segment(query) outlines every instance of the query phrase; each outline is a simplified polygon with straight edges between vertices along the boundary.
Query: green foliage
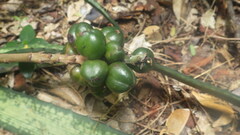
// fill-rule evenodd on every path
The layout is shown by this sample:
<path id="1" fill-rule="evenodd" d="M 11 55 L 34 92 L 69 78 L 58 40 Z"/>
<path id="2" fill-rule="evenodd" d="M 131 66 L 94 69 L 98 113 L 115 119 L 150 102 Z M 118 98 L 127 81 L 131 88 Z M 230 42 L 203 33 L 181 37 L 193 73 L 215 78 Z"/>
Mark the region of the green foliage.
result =
<path id="1" fill-rule="evenodd" d="M 28 97 L 25 95 L 11 91 L 11 90 L 0 87 L 0 126 L 18 134 L 86 134 L 124 134 L 99 123 L 94 122 L 86 117 L 83 117 L 72 112 L 41 101 L 39 101 L 32 97 Z M 141 50 L 134 53 L 134 56 L 130 57 L 125 63 L 119 62 L 112 63 L 108 68 L 108 74 L 104 86 L 99 86 L 102 82 L 102 80 L 98 81 L 98 77 L 94 78 L 94 71 L 96 71 L 97 67 L 94 63 L 89 63 L 94 66 L 88 68 L 96 67 L 91 71 L 84 71 L 93 75 L 93 76 L 85 76 L 89 82 L 94 80 L 93 84 L 100 87 L 91 88 L 93 94 L 101 97 L 109 94 L 109 90 L 118 93 L 124 92 L 134 87 L 136 80 L 133 71 L 124 63 L 133 64 L 141 63 L 138 68 L 146 72 L 152 69 L 158 72 L 160 72 L 177 80 L 208 93 L 221 98 L 235 105 L 239 106 L 240 102 L 240 97 L 231 93 L 227 90 L 220 89 L 210 84 L 199 81 L 166 67 L 156 63 L 151 63 L 153 58 L 152 52 Z M 36 52 L 57 53 L 61 53 L 63 49 L 63 46 L 56 45 L 48 43 L 42 39 L 35 38 L 36 33 L 33 30 L 31 26 L 26 26 L 22 31 L 20 35 L 20 41 L 13 41 L 8 43 L 3 47 L 0 48 L 0 53 L 13 53 Z M 109 20 L 119 32 L 108 35 L 104 34 L 106 37 L 101 39 L 106 42 L 105 38 L 109 41 L 117 41 L 122 46 L 124 42 L 122 31 L 118 25 L 100 5 L 94 0 L 85 0 L 85 2 L 89 3 Z M 88 46 L 85 56 L 99 54 L 97 47 Z M 74 41 L 76 36 L 80 36 L 84 33 L 76 34 L 74 28 L 69 33 L 73 32 L 72 37 L 70 34 L 69 39 L 73 42 L 70 42 L 71 46 Z M 90 41 L 86 42 L 84 38 L 78 41 L 85 44 L 79 45 L 78 49 L 84 49 L 86 44 L 90 44 Z M 35 67 L 31 65 L 25 71 L 30 72 Z M 0 64 L 0 69 L 3 67 L 8 67 L 10 65 Z M 193 56 L 195 53 L 192 47 L 191 45 L 190 47 L 191 52 Z M 144 65 L 143 60 L 147 60 L 148 65 Z M 96 40 L 94 44 L 98 45 L 98 40 Z M 104 59 L 99 55 L 97 59 Z M 74 78 L 79 79 L 78 74 Z M 83 72 L 78 70 L 75 73 Z M 101 71 L 105 76 L 105 71 Z M 149 60 L 145 58 L 149 56 Z M 100 77 L 105 79 L 105 77 L 101 77 L 101 73 Z M 141 53 L 145 51 L 144 54 Z M 17 112 L 19 113 L 12 113 Z"/>
<path id="2" fill-rule="evenodd" d="M 0 63 L 0 74 L 3 73 L 10 71 L 15 67 L 18 66 L 18 63 Z"/>
<path id="3" fill-rule="evenodd" d="M 30 63 L 20 62 L 18 65 L 21 73 L 22 73 L 25 78 L 31 78 L 34 71 L 35 67 L 36 64 L 34 63 Z"/>
<path id="4" fill-rule="evenodd" d="M 13 20 L 14 18 L 15 20 L 20 22 L 28 19 L 28 17 L 25 17 L 13 16 Z"/>
<path id="5" fill-rule="evenodd" d="M 51 44 L 46 41 L 45 40 L 40 38 L 35 38 L 36 34 L 34 30 L 31 25 L 26 25 L 22 30 L 19 35 L 20 41 L 15 40 L 13 41 L 8 42 L 7 44 L 0 48 L 0 53 L 23 53 L 36 52 L 55 53 L 62 53 L 63 51 L 63 46 L 55 44 Z M 31 63 L 19 63 L 19 67 L 21 72 L 23 72 L 23 75 L 28 78 L 31 77 L 32 73 L 33 72 L 35 68 L 35 64 Z M 0 65 L 0 68 L 4 68 L 5 65 L 6 67 L 6 64 L 2 65 Z M 7 64 L 10 66 L 16 66 L 16 64 L 10 64 L 12 65 Z M 7 68 L 11 69 L 10 67 Z"/>
<path id="6" fill-rule="evenodd" d="M 24 27 L 20 33 L 20 39 L 23 44 L 27 44 L 32 40 L 35 38 L 36 34 L 34 30 L 31 25 L 28 25 Z"/>
<path id="7" fill-rule="evenodd" d="M 24 27 L 20 33 L 20 41 L 15 40 L 13 41 L 8 42 L 7 44 L 0 48 L 0 53 L 20 53 L 37 52 L 55 53 L 62 53 L 63 49 L 63 46 L 56 44 L 51 44 L 44 40 L 44 39 L 34 37 L 37 35 L 33 29 L 30 25 L 28 25 Z"/>
<path id="8" fill-rule="evenodd" d="M 31 96 L 26 95 L 6 88 L 0 87 L 0 127 L 18 135 L 127 135 L 119 131 L 101 123 L 93 120 L 87 117 L 73 112 L 73 111 L 56 106 L 52 104 L 41 101 Z"/>
<path id="9" fill-rule="evenodd" d="M 64 52 L 63 50 L 64 54 L 70 55 L 74 55 L 77 54 L 75 49 L 74 49 L 70 43 L 67 43 L 64 47 Z"/>
<path id="10" fill-rule="evenodd" d="M 196 50 L 194 45 L 192 44 L 190 44 L 189 49 L 192 56 L 195 56 L 196 54 Z"/>

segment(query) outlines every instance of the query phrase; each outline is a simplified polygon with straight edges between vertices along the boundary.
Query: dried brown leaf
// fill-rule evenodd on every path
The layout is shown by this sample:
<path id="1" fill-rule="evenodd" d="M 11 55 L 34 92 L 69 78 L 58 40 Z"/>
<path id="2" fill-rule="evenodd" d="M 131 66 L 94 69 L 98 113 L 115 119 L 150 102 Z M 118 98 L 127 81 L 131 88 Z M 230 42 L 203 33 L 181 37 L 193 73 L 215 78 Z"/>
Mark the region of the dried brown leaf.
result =
<path id="1" fill-rule="evenodd" d="M 150 43 L 145 40 L 145 36 L 146 35 L 142 34 L 138 36 L 133 38 L 133 40 L 130 44 L 126 44 L 124 47 L 125 51 L 129 53 L 133 52 L 134 50 L 140 47 L 150 48 L 152 45 Z"/>
<path id="2" fill-rule="evenodd" d="M 229 115 L 230 114 L 223 113 L 215 122 L 214 120 L 213 127 L 217 127 L 224 126 L 230 124 L 233 120 L 235 118 L 233 114 Z"/>
<path id="3" fill-rule="evenodd" d="M 79 1 L 71 3 L 68 7 L 67 14 L 67 18 L 68 22 L 75 21 L 82 17 L 84 17 L 89 13 L 92 8 L 89 4 L 87 4 L 82 0 Z"/>
<path id="4" fill-rule="evenodd" d="M 82 115 L 88 115 L 88 114 L 85 110 L 85 109 L 80 107 L 76 108 L 77 107 L 70 104 L 58 97 L 53 96 L 45 92 L 43 92 L 39 91 L 36 97 L 40 100 L 51 103 L 64 108 L 68 109 L 72 109 L 73 111 Z"/>
<path id="5" fill-rule="evenodd" d="M 161 41 L 162 40 L 162 36 L 160 32 L 160 27 L 155 25 L 150 26 L 147 27 L 143 30 L 143 34 L 145 34 L 148 40 L 151 41 L 158 42 L 156 41 Z"/>
<path id="6" fill-rule="evenodd" d="M 184 0 L 173 0 L 173 10 L 176 17 L 179 22 L 181 18 L 181 16 L 182 8 L 184 4 Z"/>
<path id="7" fill-rule="evenodd" d="M 188 109 L 176 109 L 178 110 L 173 110 L 175 111 L 171 113 L 166 122 L 167 130 L 168 133 L 173 133 L 175 135 L 179 135 L 184 128 L 189 118 L 190 114 L 190 110 Z"/>
<path id="8" fill-rule="evenodd" d="M 9 1 L 5 3 L 3 2 L 5 4 L 1 5 L 1 10 L 6 10 L 11 12 L 15 12 L 15 11 L 19 10 L 19 8 L 23 2 L 22 0 L 9 0 Z"/>
<path id="9" fill-rule="evenodd" d="M 201 67 L 205 66 L 211 62 L 214 57 L 214 55 L 212 55 L 205 57 L 197 56 L 193 56 L 189 63 L 183 70 L 183 71 L 185 74 L 189 74 L 195 71 Z"/>
<path id="10" fill-rule="evenodd" d="M 84 102 L 82 98 L 77 91 L 74 90 L 68 87 L 64 86 L 59 86 L 59 87 L 49 90 L 50 93 L 55 95 L 74 105 L 79 105 L 84 106 Z"/>
<path id="11" fill-rule="evenodd" d="M 184 20 L 188 14 L 188 7 L 189 9 L 188 4 L 188 0 L 174 0 L 172 1 L 173 3 L 173 10 L 176 17 L 178 21 L 181 21 L 182 17 Z"/>
<path id="12" fill-rule="evenodd" d="M 199 102 L 199 103 L 205 107 L 210 108 L 214 110 L 215 110 L 225 113 L 232 115 L 235 113 L 235 112 L 231 106 L 229 104 L 222 100 L 218 98 L 211 96 L 207 94 L 198 93 L 194 91 L 192 91 L 192 93 L 196 98 Z"/>
<path id="13" fill-rule="evenodd" d="M 204 27 L 208 27 L 212 29 L 216 28 L 215 27 L 215 17 L 214 19 L 215 14 L 214 10 L 210 9 L 204 13 L 201 18 L 201 25 Z"/>
<path id="14" fill-rule="evenodd" d="M 199 119 L 197 122 L 198 127 L 202 133 L 202 134 L 207 135 L 215 135 L 215 132 L 209 120 L 206 115 L 199 111 L 197 112 L 196 113 L 196 117 L 200 118 Z"/>

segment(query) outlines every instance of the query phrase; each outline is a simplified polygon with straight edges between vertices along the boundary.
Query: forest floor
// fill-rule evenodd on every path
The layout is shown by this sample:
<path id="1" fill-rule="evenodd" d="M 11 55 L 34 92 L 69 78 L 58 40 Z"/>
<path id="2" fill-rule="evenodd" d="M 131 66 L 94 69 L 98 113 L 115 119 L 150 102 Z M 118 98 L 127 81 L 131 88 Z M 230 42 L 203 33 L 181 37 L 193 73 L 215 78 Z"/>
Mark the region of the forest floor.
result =
<path id="1" fill-rule="evenodd" d="M 16 67 L 0 74 L 0 84 L 18 91 L 23 91 L 40 99 L 46 101 L 42 95 L 47 96 L 48 100 L 62 107 L 70 109 L 84 107 L 85 111 L 80 113 L 95 119 L 99 118 L 109 125 L 124 132 L 139 135 L 157 135 L 168 134 L 197 135 L 201 134 L 208 135 L 224 135 L 228 134 L 235 135 L 240 134 L 240 123 L 239 116 L 240 108 L 230 104 L 220 99 L 201 92 L 200 90 L 190 87 L 171 78 L 163 75 L 154 71 L 142 74 L 136 73 L 138 79 L 136 87 L 130 92 L 122 96 L 121 101 L 116 102 L 117 97 L 112 96 L 100 101 L 90 94 L 84 87 L 80 87 L 70 80 L 68 70 L 72 65 L 66 65 L 38 69 L 33 73 L 32 77 L 27 79 L 20 73 Z M 123 31 L 126 42 L 124 46 L 125 53 L 130 53 L 139 47 L 144 47 L 152 49 L 155 56 L 155 60 L 163 65 L 205 82 L 209 82 L 216 86 L 226 89 L 240 96 L 240 0 L 229 1 L 219 0 L 120 0 L 98 0 L 119 24 Z M 23 27 L 29 24 L 35 29 L 38 38 L 42 38 L 51 43 L 56 43 L 62 45 L 67 45 L 67 36 L 68 30 L 72 24 L 84 21 L 91 24 L 95 27 L 100 28 L 111 25 L 105 18 L 89 5 L 80 0 L 71 1 L 67 0 L 42 0 L 38 1 L 32 0 L 1 0 L 0 5 L 0 46 L 17 39 L 20 32 Z M 12 134 L 4 130 L 0 130 L 0 134 Z"/>

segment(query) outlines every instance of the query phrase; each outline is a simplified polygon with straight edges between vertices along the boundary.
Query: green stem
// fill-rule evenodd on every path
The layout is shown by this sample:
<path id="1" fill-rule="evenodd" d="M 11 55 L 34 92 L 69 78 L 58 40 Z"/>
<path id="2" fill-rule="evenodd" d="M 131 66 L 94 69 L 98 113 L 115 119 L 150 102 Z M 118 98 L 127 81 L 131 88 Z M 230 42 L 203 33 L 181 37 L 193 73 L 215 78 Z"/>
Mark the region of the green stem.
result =
<path id="1" fill-rule="evenodd" d="M 205 92 L 220 98 L 225 100 L 235 105 L 240 106 L 240 97 L 231 93 L 229 90 L 219 88 L 214 86 L 209 83 L 206 83 L 199 80 L 193 79 L 193 78 L 180 73 L 174 70 L 164 66 L 162 66 L 159 64 L 154 64 L 153 67 L 154 70 L 160 72 L 177 80 L 193 87 L 201 90 Z M 122 31 L 119 26 L 109 15 L 105 10 L 105 9 L 98 4 L 95 0 L 84 0 L 98 10 L 103 16 L 107 19 L 116 27 L 122 32 Z"/>
<path id="2" fill-rule="evenodd" d="M 188 85 L 203 91 L 217 97 L 227 101 L 237 106 L 240 106 L 240 96 L 238 96 L 232 93 L 228 90 L 219 88 L 212 85 L 212 84 L 200 81 L 201 80 L 193 79 L 192 77 L 184 75 L 185 74 L 180 73 L 177 71 L 167 67 L 161 65 L 156 63 L 156 64 L 153 65 L 153 70 L 154 70 L 158 72 L 163 73 L 163 74 L 173 78 Z"/>
<path id="3" fill-rule="evenodd" d="M 97 2 L 95 1 L 97 0 L 86 0 L 84 1 L 90 4 L 90 5 L 96 9 L 108 20 L 117 28 L 122 32 L 122 31 L 117 23 L 117 22 L 114 21 L 102 6 Z"/>

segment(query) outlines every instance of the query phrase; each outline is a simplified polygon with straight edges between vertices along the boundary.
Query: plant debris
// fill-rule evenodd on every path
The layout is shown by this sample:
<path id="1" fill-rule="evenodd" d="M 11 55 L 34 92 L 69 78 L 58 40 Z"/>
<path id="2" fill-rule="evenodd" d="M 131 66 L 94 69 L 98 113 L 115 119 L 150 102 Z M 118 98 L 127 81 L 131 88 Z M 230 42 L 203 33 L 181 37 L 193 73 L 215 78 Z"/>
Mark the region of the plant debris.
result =
<path id="1" fill-rule="evenodd" d="M 23 91 L 42 100 L 70 109 L 77 113 L 85 115 L 109 124 L 115 128 L 131 134 L 142 135 L 155 135 L 172 134 L 179 135 L 206 134 L 210 135 L 223 134 L 239 134 L 240 130 L 239 115 L 239 106 L 232 105 L 217 98 L 204 93 L 200 93 L 198 89 L 193 88 L 154 71 L 144 74 L 136 74 L 138 81 L 137 85 L 131 92 L 118 95 L 113 94 L 104 99 L 97 99 L 91 95 L 88 89 L 71 81 L 68 72 L 71 65 L 66 66 L 60 65 L 36 69 L 31 78 L 25 78 L 16 67 L 10 69 L 6 66 L 0 65 L 0 69 L 5 72 L 0 72 L 0 85 L 12 88 L 19 91 Z M 215 85 L 232 91 L 239 94 L 240 83 L 240 34 L 239 30 L 240 24 L 240 5 L 238 0 L 227 1 L 201 0 L 203 1 L 191 0 L 135 0 L 123 1 L 111 0 L 109 1 L 97 0 L 119 24 L 123 30 L 126 41 L 123 49 L 129 54 L 139 47 L 145 47 L 153 50 L 157 62 L 182 72 L 193 77 Z M 89 23 L 96 27 L 100 28 L 111 25 L 102 15 L 82 0 L 72 1 L 35 1 L 11 0 L 2 0 L 0 7 L 0 47 L 9 42 L 17 39 L 22 27 L 30 24 L 37 32 L 36 38 L 42 38 L 50 43 L 54 43 L 64 45 L 67 43 L 67 34 L 68 30 L 72 24 L 84 21 Z M 0 129 L 0 134 L 11 135 L 7 131 Z"/>

